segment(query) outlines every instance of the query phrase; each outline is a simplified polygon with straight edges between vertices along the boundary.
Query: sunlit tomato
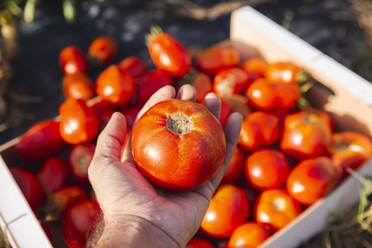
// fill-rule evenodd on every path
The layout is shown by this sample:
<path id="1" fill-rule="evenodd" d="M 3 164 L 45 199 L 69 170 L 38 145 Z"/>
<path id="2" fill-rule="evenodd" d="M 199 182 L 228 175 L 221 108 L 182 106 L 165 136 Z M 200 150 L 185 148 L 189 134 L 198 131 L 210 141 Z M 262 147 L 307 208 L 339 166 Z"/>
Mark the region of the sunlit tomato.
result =
<path id="1" fill-rule="evenodd" d="M 228 119 L 228 118 L 232 112 L 233 111 L 232 106 L 230 102 L 222 98 L 221 97 L 221 102 L 220 117 L 219 119 L 221 124 L 223 127 L 225 126 Z"/>
<path id="2" fill-rule="evenodd" d="M 45 197 L 44 191 L 43 191 L 42 187 L 34 175 L 27 171 L 19 168 L 11 168 L 10 170 L 12 174 L 18 185 L 22 191 L 31 208 L 35 210 L 40 206 L 43 201 Z"/>
<path id="3" fill-rule="evenodd" d="M 89 144 L 84 144 L 73 146 L 70 152 L 69 157 L 69 163 L 71 172 L 75 180 L 82 183 L 87 183 L 89 182 L 88 175 L 88 170 L 89 166 L 94 154 L 96 145 L 92 143 L 87 143 Z"/>
<path id="4" fill-rule="evenodd" d="M 107 124 L 115 110 L 112 106 L 103 100 L 96 102 L 91 106 L 99 120 L 99 122 L 101 126 L 105 126 Z"/>
<path id="5" fill-rule="evenodd" d="M 248 87 L 251 80 L 247 73 L 243 70 L 239 68 L 233 68 L 229 69 L 223 70 L 217 73 L 214 79 L 213 85 L 213 89 L 216 94 L 222 97 L 227 97 L 232 95 L 233 94 L 238 94 L 244 92 L 247 88 Z"/>
<path id="6" fill-rule="evenodd" d="M 125 115 L 127 122 L 127 128 L 131 128 L 133 125 L 140 110 L 140 108 L 138 107 L 124 107 L 121 112 L 121 113 Z"/>
<path id="7" fill-rule="evenodd" d="M 114 105 L 124 105 L 129 103 L 133 97 L 135 93 L 135 83 L 133 79 L 130 75 L 125 73 L 120 70 L 118 66 L 114 65 L 111 65 L 98 76 L 96 83 L 96 90 L 98 95 L 104 100 Z"/>
<path id="8" fill-rule="evenodd" d="M 287 182 L 287 189 L 290 194 L 298 201 L 303 204 L 308 205 L 312 204 L 324 196 L 337 184 L 341 177 L 342 173 L 341 167 L 334 165 L 330 159 L 326 157 L 319 157 L 317 158 L 304 160 L 295 166 L 290 173 Z"/>
<path id="9" fill-rule="evenodd" d="M 98 131 L 99 125 L 99 121 L 94 111 L 91 107 L 88 107 L 84 101 L 80 99 L 76 100 L 77 99 L 68 98 L 60 107 L 60 132 L 63 139 L 68 143 L 73 144 L 77 144 L 90 141 L 96 136 Z"/>
<path id="10" fill-rule="evenodd" d="M 256 202 L 255 209 L 255 218 L 257 222 L 267 224 L 274 230 L 281 229 L 293 220 L 301 213 L 301 207 L 285 190 L 277 188 L 279 189 L 270 189 L 262 192 L 258 198 Z"/>
<path id="11" fill-rule="evenodd" d="M 293 158 L 299 160 L 312 157 L 316 157 L 326 153 L 327 149 L 331 142 L 331 131 L 328 124 L 322 116 L 320 111 L 310 110 L 304 110 L 287 116 L 284 123 L 284 128 L 280 144 L 281 150 Z"/>
<path id="12" fill-rule="evenodd" d="M 301 72 L 302 72 L 300 68 L 293 64 L 288 62 L 275 62 L 277 63 L 272 63 L 268 65 L 265 72 L 265 76 L 267 80 L 272 82 L 286 84 L 295 84 L 298 82 L 298 78 Z"/>
<path id="13" fill-rule="evenodd" d="M 80 73 L 76 73 L 74 74 L 68 74 L 64 76 L 63 81 L 63 89 L 66 96 L 67 97 L 71 97 L 76 99 L 80 99 L 87 100 L 93 97 L 94 96 L 94 92 L 92 84 L 92 82 L 89 77 L 84 74 Z"/>
<path id="14" fill-rule="evenodd" d="M 104 65 L 111 61 L 115 56 L 117 51 L 117 47 L 116 43 L 112 38 L 105 36 L 101 36 L 94 40 L 90 46 L 88 52 L 89 57 L 90 57 L 98 61 L 100 65 Z"/>
<path id="15" fill-rule="evenodd" d="M 231 236 L 228 243 L 227 248 L 253 248 L 258 247 L 270 236 L 270 232 L 267 227 L 263 224 L 258 223 L 254 222 L 248 222 L 241 225 L 236 229 L 235 230 Z"/>
<path id="16" fill-rule="evenodd" d="M 336 165 L 341 167 L 344 171 L 346 168 L 357 169 L 361 165 L 367 160 L 372 158 L 372 143 L 371 139 L 366 136 L 362 134 L 348 131 L 349 132 L 344 132 L 333 134 L 331 144 L 328 150 L 332 158 L 332 162 Z"/>
<path id="17" fill-rule="evenodd" d="M 263 58 L 250 58 L 252 59 L 248 59 L 243 63 L 242 68 L 247 72 L 255 79 L 264 77 L 265 76 L 265 72 L 267 68 L 268 64 Z"/>
<path id="18" fill-rule="evenodd" d="M 212 91 L 212 82 L 210 77 L 206 74 L 199 72 L 198 71 L 192 83 L 196 91 L 196 101 L 198 102 L 202 102 L 207 94 Z"/>
<path id="19" fill-rule="evenodd" d="M 139 81 L 137 94 L 138 92 L 138 102 L 139 106 L 143 106 L 152 95 L 159 89 L 165 86 L 173 84 L 172 80 L 165 73 L 159 70 L 153 70 L 144 75 Z"/>
<path id="20" fill-rule="evenodd" d="M 92 229 L 101 217 L 101 211 L 99 206 L 96 201 L 87 200 L 78 203 L 71 207 L 66 213 L 63 220 L 63 231 L 64 237 L 66 242 L 70 248 L 84 248 L 86 243 L 88 234 Z"/>
<path id="21" fill-rule="evenodd" d="M 60 134 L 59 128 L 60 124 L 58 121 L 50 120 L 46 120 L 38 123 L 33 126 L 23 135 L 21 137 L 18 143 L 14 147 L 17 153 L 27 162 L 31 163 L 48 156 L 53 156 L 58 154 L 66 147 L 66 143 L 63 140 Z"/>
<path id="22" fill-rule="evenodd" d="M 187 243 L 186 248 L 214 248 L 214 247 L 211 243 L 206 240 L 199 238 L 193 238 Z"/>
<path id="23" fill-rule="evenodd" d="M 225 184 L 220 187 L 212 198 L 209 206 L 203 219 L 201 226 L 201 230 L 207 234 L 213 237 L 224 238 L 229 237 L 236 228 L 243 223 L 248 218 L 250 209 L 248 200 L 244 192 L 239 188 L 233 185 Z"/>
<path id="24" fill-rule="evenodd" d="M 246 92 L 248 98 L 251 105 L 259 109 L 265 110 L 269 110 L 280 109 L 288 110 L 296 106 L 298 99 L 300 96 L 300 89 L 298 84 L 289 84 L 273 83 L 265 79 L 258 79 L 251 84 Z"/>
<path id="25" fill-rule="evenodd" d="M 244 154 L 240 148 L 238 147 L 237 146 L 228 165 L 224 176 L 221 183 L 228 183 L 233 184 L 237 182 L 241 177 L 243 173 L 244 167 Z"/>
<path id="26" fill-rule="evenodd" d="M 152 29 L 150 35 L 146 37 L 148 40 L 148 49 L 152 60 L 158 69 L 160 69 L 164 71 L 171 76 L 176 77 L 181 77 L 188 73 L 191 67 L 191 53 L 185 49 L 183 45 L 168 34 L 158 30 Z"/>
<path id="27" fill-rule="evenodd" d="M 278 151 L 271 149 L 261 149 L 256 151 L 249 155 L 245 163 L 245 174 L 248 181 L 254 186 L 258 188 L 263 189 L 275 188 L 285 184 L 290 170 L 289 163 L 284 154 Z"/>
<path id="28" fill-rule="evenodd" d="M 268 146 L 274 144 L 278 140 L 280 131 L 280 127 L 279 118 L 273 114 L 261 111 L 257 111 L 252 113 L 243 121 L 240 133 L 239 143 L 240 147 L 247 151 L 250 151 L 261 147 Z"/>
<path id="29" fill-rule="evenodd" d="M 240 95 L 238 94 L 234 94 L 230 96 L 225 98 L 232 106 L 233 112 L 237 112 L 241 114 L 244 117 L 242 118 L 246 118 L 250 112 L 250 110 L 248 104 L 248 100 L 246 96 Z"/>
<path id="30" fill-rule="evenodd" d="M 46 193 L 49 193 L 54 192 L 60 189 L 66 184 L 67 178 L 67 167 L 66 162 L 56 157 L 50 157 L 45 160 L 40 169 L 37 175 L 37 178 Z"/>
<path id="31" fill-rule="evenodd" d="M 217 172 L 221 165 L 225 155 L 226 147 L 226 143 L 223 130 L 217 119 L 202 105 L 194 102 L 174 99 L 158 103 L 145 113 L 137 122 L 133 129 L 132 140 L 132 150 L 134 159 L 137 163 L 139 170 L 155 184 L 169 190 L 176 191 L 184 191 L 193 189 L 210 180 Z"/>
<path id="32" fill-rule="evenodd" d="M 132 56 L 133 57 L 128 57 L 122 60 L 119 65 L 120 69 L 134 78 L 140 77 L 140 76 L 144 75 L 147 71 L 147 67 L 145 63 L 140 59 L 136 57 Z"/>
<path id="33" fill-rule="evenodd" d="M 87 72 L 88 67 L 86 59 L 84 55 L 77 47 L 73 46 L 68 46 L 61 51 L 60 56 L 60 64 L 65 74 L 70 74 L 79 73 L 77 72 L 83 73 Z"/>
<path id="34" fill-rule="evenodd" d="M 219 71 L 235 67 L 239 64 L 240 57 L 237 51 L 232 48 L 224 47 L 213 47 L 205 50 L 198 55 L 196 59 L 196 65 L 199 70 L 211 75 L 215 74 Z"/>
<path id="35" fill-rule="evenodd" d="M 86 200 L 88 200 L 88 196 L 84 190 L 77 186 L 70 186 L 62 189 L 53 193 L 52 196 L 52 200 L 54 205 L 57 209 L 59 215 L 63 214 L 65 211 L 76 203 Z"/>

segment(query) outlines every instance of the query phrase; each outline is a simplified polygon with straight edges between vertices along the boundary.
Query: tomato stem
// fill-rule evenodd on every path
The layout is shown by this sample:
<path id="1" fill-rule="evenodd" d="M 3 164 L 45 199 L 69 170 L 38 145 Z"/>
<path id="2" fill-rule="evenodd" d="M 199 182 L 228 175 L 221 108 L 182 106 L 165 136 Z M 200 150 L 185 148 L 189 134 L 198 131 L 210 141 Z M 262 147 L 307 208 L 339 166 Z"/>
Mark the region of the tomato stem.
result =
<path id="1" fill-rule="evenodd" d="M 166 127 L 169 130 L 175 134 L 181 136 L 188 133 L 192 131 L 193 127 L 193 123 L 192 119 L 193 118 L 188 116 L 183 113 L 178 112 L 170 115 L 167 114 Z"/>
<path id="2" fill-rule="evenodd" d="M 155 25 L 154 25 L 150 27 L 150 33 L 145 35 L 146 44 L 148 45 L 149 43 L 159 35 L 164 32 L 162 30 L 159 26 Z"/>

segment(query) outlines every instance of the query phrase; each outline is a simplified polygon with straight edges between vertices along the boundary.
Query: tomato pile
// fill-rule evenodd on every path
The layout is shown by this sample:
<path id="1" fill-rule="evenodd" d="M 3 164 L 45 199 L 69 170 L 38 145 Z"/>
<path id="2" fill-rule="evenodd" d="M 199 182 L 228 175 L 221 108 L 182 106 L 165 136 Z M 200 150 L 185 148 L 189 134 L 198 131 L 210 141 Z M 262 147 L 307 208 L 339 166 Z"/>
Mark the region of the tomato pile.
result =
<path id="1" fill-rule="evenodd" d="M 30 205 L 42 222 L 59 221 L 68 247 L 84 247 L 87 234 L 102 215 L 89 184 L 87 171 L 94 152 L 97 135 L 116 110 L 126 115 L 128 129 L 132 128 L 138 112 L 151 95 L 166 85 L 173 85 L 178 88 L 186 81 L 196 88 L 196 101 L 201 104 L 207 93 L 214 92 L 221 98 L 220 123 L 207 120 L 201 121 L 199 133 L 191 134 L 205 143 L 216 144 L 203 147 L 206 161 L 210 161 L 208 168 L 203 168 L 198 162 L 192 165 L 200 176 L 199 181 L 192 181 L 192 170 L 189 178 L 182 178 L 171 171 L 176 155 L 170 156 L 160 149 L 157 164 L 163 169 L 154 175 L 148 172 L 154 162 L 152 156 L 143 152 L 143 144 L 149 144 L 158 149 L 158 145 L 147 140 L 164 140 L 164 128 L 159 125 L 146 125 L 146 121 L 140 122 L 134 127 L 133 135 L 140 135 L 144 140 L 132 143 L 135 161 L 142 161 L 138 168 L 155 184 L 174 191 L 192 189 L 207 181 L 216 173 L 225 154 L 222 128 L 231 112 L 239 112 L 244 116 L 238 146 L 234 152 L 221 185 L 213 197 L 201 225 L 201 231 L 190 242 L 187 247 L 211 247 L 222 242 L 229 248 L 238 247 L 257 247 L 271 235 L 287 225 L 307 207 L 323 197 L 347 176 L 348 169 L 356 169 L 372 156 L 372 141 L 364 135 L 352 132 L 336 132 L 332 118 L 324 111 L 312 108 L 300 109 L 297 104 L 301 97 L 301 89 L 304 72 L 294 64 L 287 62 L 269 63 L 261 58 L 252 58 L 242 61 L 239 54 L 234 48 L 223 46 L 209 48 L 194 56 L 178 40 L 155 28 L 147 38 L 148 49 L 156 69 L 149 70 L 147 66 L 139 57 L 126 57 L 119 63 L 110 65 L 117 52 L 117 44 L 109 37 L 99 37 L 93 41 L 86 55 L 76 46 L 65 47 L 60 54 L 60 65 L 65 74 L 62 82 L 66 100 L 60 107 L 60 119 L 43 121 L 28 129 L 14 149 L 28 165 L 21 168 L 13 167 L 11 171 Z M 193 103 L 180 103 L 181 100 L 173 100 L 165 106 L 171 110 L 183 107 L 198 114 L 206 110 Z M 94 84 L 88 73 L 93 66 L 102 70 Z M 191 151 L 196 145 L 186 140 L 180 145 L 184 151 Z M 160 107 L 150 109 L 159 118 L 163 118 L 164 111 Z M 156 130 L 156 137 L 146 137 L 149 129 Z M 214 132 L 214 137 L 206 137 L 202 129 Z M 196 161 L 192 152 L 188 152 L 189 161 Z M 184 163 L 181 167 L 189 171 L 190 164 Z M 188 121 L 181 116 L 172 116 L 183 121 Z M 189 132 L 186 126 L 180 132 Z M 144 119 L 153 117 L 146 113 Z"/>

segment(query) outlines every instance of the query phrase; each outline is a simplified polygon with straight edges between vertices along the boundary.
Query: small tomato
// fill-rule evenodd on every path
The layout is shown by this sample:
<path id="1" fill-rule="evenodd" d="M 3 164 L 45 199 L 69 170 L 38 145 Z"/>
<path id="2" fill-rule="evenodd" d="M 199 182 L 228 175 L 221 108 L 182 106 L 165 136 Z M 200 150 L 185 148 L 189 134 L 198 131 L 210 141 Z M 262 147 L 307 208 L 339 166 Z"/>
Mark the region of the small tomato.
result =
<path id="1" fill-rule="evenodd" d="M 268 64 L 263 58 L 250 58 L 252 59 L 248 59 L 243 63 L 242 68 L 243 69 L 247 72 L 248 72 L 251 77 L 255 78 L 255 79 L 264 77 L 265 76 L 265 72 L 267 68 Z"/>
<path id="2" fill-rule="evenodd" d="M 291 63 L 287 62 L 275 62 L 277 63 L 272 63 L 268 65 L 265 72 L 265 76 L 267 80 L 275 83 L 288 84 L 297 84 L 298 78 L 301 72 L 302 72 L 300 68 Z"/>
<path id="3" fill-rule="evenodd" d="M 88 169 L 91 161 L 94 155 L 96 145 L 92 143 L 86 143 L 88 144 L 84 144 L 73 146 L 69 154 L 69 160 L 70 170 L 75 180 L 81 183 L 87 183 L 89 182 L 88 175 Z"/>
<path id="4" fill-rule="evenodd" d="M 60 64 L 65 74 L 70 74 L 79 73 L 77 72 L 83 73 L 87 72 L 88 67 L 86 59 L 84 55 L 77 47 L 73 46 L 68 46 L 61 51 L 60 56 Z"/>
<path id="5" fill-rule="evenodd" d="M 37 178 L 44 190 L 46 194 L 53 192 L 54 192 L 60 189 L 66 184 L 67 180 L 67 167 L 66 162 L 56 157 L 50 157 L 45 160 L 40 169 L 37 175 Z"/>
<path id="6" fill-rule="evenodd" d="M 199 238 L 193 238 L 187 243 L 186 248 L 214 248 L 214 247 L 211 243 L 206 240 Z"/>
<path id="7" fill-rule="evenodd" d="M 88 56 L 98 61 L 100 65 L 104 65 L 111 61 L 115 56 L 117 51 L 117 47 L 116 42 L 111 38 L 106 36 L 102 36 L 95 39 L 90 46 L 88 50 Z"/>
<path id="8" fill-rule="evenodd" d="M 128 57 L 124 59 L 120 62 L 119 68 L 123 71 L 128 74 L 134 78 L 137 78 L 144 75 L 147 71 L 147 67 L 145 63 L 140 59 L 136 57 L 132 56 L 133 57 Z"/>
<path id="9" fill-rule="evenodd" d="M 244 92 L 250 84 L 251 80 L 247 73 L 243 70 L 239 68 L 232 68 L 230 69 L 222 70 L 217 73 L 214 79 L 213 85 L 213 89 L 215 93 L 221 97 L 228 97 L 234 94 L 238 94 Z"/>
<path id="10" fill-rule="evenodd" d="M 263 224 L 258 223 L 254 222 L 246 222 L 235 229 L 235 230 L 231 236 L 228 243 L 227 248 L 251 248 L 258 247 L 270 236 L 270 232 L 267 227 Z"/>
<path id="11" fill-rule="evenodd" d="M 230 161 L 228 165 L 221 183 L 226 183 L 233 184 L 237 182 L 241 177 L 243 173 L 244 167 L 244 154 L 240 148 L 236 147 Z"/>
<path id="12" fill-rule="evenodd" d="M 67 97 L 71 97 L 76 99 L 80 99 L 87 100 L 93 97 L 94 96 L 94 92 L 92 84 L 92 82 L 89 77 L 84 74 L 80 73 L 76 73 L 74 74 L 68 74 L 64 76 L 63 81 L 63 90 L 66 96 Z"/>
<path id="13" fill-rule="evenodd" d="M 240 57 L 237 51 L 232 48 L 224 47 L 213 47 L 205 50 L 198 55 L 196 59 L 196 65 L 199 70 L 206 73 L 210 75 L 214 75 L 219 71 L 235 67 L 239 64 Z"/>

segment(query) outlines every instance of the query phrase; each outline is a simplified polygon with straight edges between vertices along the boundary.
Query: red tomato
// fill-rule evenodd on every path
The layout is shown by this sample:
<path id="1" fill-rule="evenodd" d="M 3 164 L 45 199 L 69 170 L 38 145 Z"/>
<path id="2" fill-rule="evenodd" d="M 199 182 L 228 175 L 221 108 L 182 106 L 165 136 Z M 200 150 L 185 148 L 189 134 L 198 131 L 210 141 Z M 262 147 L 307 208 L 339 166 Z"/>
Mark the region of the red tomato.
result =
<path id="1" fill-rule="evenodd" d="M 83 73 L 87 72 L 88 67 L 86 59 L 84 55 L 77 47 L 73 46 L 68 46 L 61 51 L 60 56 L 60 64 L 65 74 L 70 74 L 79 73 L 77 72 Z"/>
<path id="2" fill-rule="evenodd" d="M 217 119 L 202 105 L 194 102 L 175 99 L 171 99 L 157 104 L 148 110 L 137 122 L 133 129 L 132 138 L 132 150 L 134 159 L 137 163 L 139 170 L 155 184 L 169 190 L 176 191 L 184 191 L 194 189 L 211 179 L 217 172 L 221 165 L 225 156 L 226 146 L 224 132 Z"/>
<path id="3" fill-rule="evenodd" d="M 112 38 L 105 36 L 101 36 L 94 40 L 90 46 L 88 51 L 88 55 L 92 58 L 97 60 L 98 61 L 100 65 L 104 65 L 111 61 L 115 56 L 117 51 L 117 47 L 116 43 Z"/>
<path id="4" fill-rule="evenodd" d="M 219 187 L 219 188 L 211 200 L 208 208 L 202 222 L 201 226 L 201 230 L 209 235 L 213 237 L 224 238 L 229 237 L 237 227 L 243 223 L 248 218 L 249 214 L 249 203 L 247 198 L 244 192 L 239 188 L 235 186 L 226 184 Z"/>
<path id="5" fill-rule="evenodd" d="M 230 238 L 228 243 L 227 248 L 251 248 L 258 247 L 270 236 L 270 232 L 266 226 L 262 224 L 254 222 L 246 222 L 238 227 L 233 233 Z"/>
<path id="6" fill-rule="evenodd" d="M 46 120 L 38 123 L 33 126 L 23 135 L 21 137 L 18 143 L 14 147 L 16 151 L 26 162 L 31 163 L 37 161 L 42 158 L 49 156 L 53 156 L 58 154 L 66 147 L 66 143 L 63 140 L 60 134 L 59 128 L 60 124 L 58 121 L 50 120 Z"/>
<path id="7" fill-rule="evenodd" d="M 94 154 L 96 145 L 92 143 L 87 143 L 89 144 L 84 144 L 73 146 L 70 152 L 69 157 L 69 161 L 70 169 L 75 180 L 82 183 L 87 183 L 89 182 L 88 175 L 88 170 L 89 166 Z"/>
<path id="8" fill-rule="evenodd" d="M 271 149 L 261 149 L 256 151 L 249 155 L 245 163 L 245 174 L 248 181 L 254 186 L 260 189 L 264 189 L 275 188 L 285 184 L 290 171 L 289 163 L 284 154 L 278 151 Z"/>
<path id="9" fill-rule="evenodd" d="M 327 152 L 327 148 L 331 142 L 331 131 L 327 122 L 321 115 L 321 111 L 309 110 L 304 110 L 287 116 L 284 123 L 284 128 L 280 144 L 281 150 L 293 158 L 299 160 L 306 158 L 315 157 L 325 154 Z"/>
<path id="10" fill-rule="evenodd" d="M 192 238 L 188 243 L 186 246 L 186 248 L 214 248 L 214 247 L 211 243 L 206 240 L 199 238 Z"/>
<path id="11" fill-rule="evenodd" d="M 115 110 L 112 106 L 103 100 L 96 102 L 91 106 L 99 120 L 99 122 L 101 126 L 105 126 L 107 124 Z"/>
<path id="12" fill-rule="evenodd" d="M 52 197 L 53 203 L 57 209 L 58 213 L 62 215 L 65 211 L 76 203 L 86 200 L 88 200 L 88 196 L 84 190 L 77 186 L 70 186 L 62 189 L 53 193 Z"/>
<path id="13" fill-rule="evenodd" d="M 324 196 L 337 184 L 341 177 L 342 173 L 341 167 L 334 165 L 330 159 L 326 157 L 319 157 L 317 158 L 304 160 L 298 164 L 294 167 L 289 175 L 287 182 L 287 189 L 290 194 L 298 201 L 303 204 L 308 205 L 312 204 Z"/>
<path id="14" fill-rule="evenodd" d="M 68 74 L 64 76 L 63 81 L 63 87 L 64 93 L 67 97 L 71 97 L 76 99 L 80 99 L 87 100 L 93 97 L 94 96 L 94 92 L 92 84 L 92 82 L 89 77 L 84 74 L 80 73 L 76 73 L 74 74 Z"/>
<path id="15" fill-rule="evenodd" d="M 240 147 L 247 151 L 251 151 L 261 147 L 268 146 L 274 144 L 278 140 L 280 131 L 280 125 L 279 118 L 273 114 L 261 111 L 257 111 L 252 113 L 243 121 L 242 126 L 240 133 L 239 143 Z"/>
<path id="16" fill-rule="evenodd" d="M 96 90 L 98 95 L 104 100 L 112 104 L 117 105 L 124 105 L 129 103 L 132 99 L 135 93 L 135 84 L 134 80 L 130 75 L 125 73 L 120 70 L 118 66 L 114 65 L 111 65 L 98 76 L 96 83 Z"/>
<path id="17" fill-rule="evenodd" d="M 372 143 L 371 139 L 366 136 L 362 134 L 357 133 L 348 131 L 349 132 L 344 132 L 333 134 L 331 144 L 328 150 L 332 158 L 332 163 L 340 167 L 344 170 L 347 168 L 356 169 L 360 166 L 366 161 L 372 158 Z"/>
<path id="18" fill-rule="evenodd" d="M 243 63 L 242 68 L 247 72 L 254 78 L 261 78 L 265 76 L 265 72 L 267 68 L 268 64 L 263 58 L 250 58 L 252 59 L 248 59 Z"/>
<path id="19" fill-rule="evenodd" d="M 92 229 L 101 217 L 101 211 L 99 206 L 96 201 L 87 200 L 78 203 L 71 207 L 66 213 L 63 220 L 63 232 L 65 240 L 67 244 L 70 248 L 84 248 L 87 240 L 87 235 Z"/>
<path id="20" fill-rule="evenodd" d="M 279 189 L 270 189 L 262 192 L 258 198 L 255 207 L 255 218 L 257 222 L 267 224 L 275 231 L 280 229 L 284 227 L 297 217 L 301 212 L 301 207 L 285 190 L 277 188 Z"/>
<path id="21" fill-rule="evenodd" d="M 127 57 L 121 61 L 119 66 L 121 70 L 128 74 L 134 78 L 136 78 L 144 75 L 147 71 L 147 67 L 145 63 L 140 59 L 136 57 Z"/>
<path id="22" fill-rule="evenodd" d="M 204 98 L 208 93 L 212 91 L 212 83 L 211 79 L 208 75 L 198 71 L 194 79 L 193 80 L 192 84 L 194 87 L 196 91 L 196 101 L 200 103 L 201 102 L 203 102 Z"/>
<path id="23" fill-rule="evenodd" d="M 277 62 L 275 63 L 269 64 L 266 69 L 265 74 L 267 80 L 275 83 L 288 84 L 296 84 L 299 76 L 301 72 L 301 69 L 291 63 L 285 62 Z"/>
<path id="24" fill-rule="evenodd" d="M 68 98 L 60 107 L 60 132 L 63 139 L 68 143 L 73 144 L 77 144 L 89 141 L 96 137 L 99 127 L 99 121 L 94 111 L 91 107 L 88 107 L 84 101 L 80 99 L 76 100 L 77 99 Z"/>
<path id="25" fill-rule="evenodd" d="M 244 167 L 244 154 L 240 148 L 238 147 L 237 146 L 228 165 L 224 176 L 221 183 L 228 183 L 233 184 L 237 182 L 241 177 L 243 173 Z"/>
<path id="26" fill-rule="evenodd" d="M 147 101 L 156 91 L 165 86 L 173 84 L 172 80 L 163 72 L 159 70 L 153 70 L 144 75 L 139 81 L 138 89 L 137 94 L 138 92 L 138 104 L 139 106 L 143 106 Z"/>
<path id="27" fill-rule="evenodd" d="M 125 115 L 127 122 L 127 128 L 131 128 L 133 125 L 140 110 L 140 108 L 138 107 L 126 107 L 122 109 L 121 113 Z"/>
<path id="28" fill-rule="evenodd" d="M 232 48 L 224 47 L 213 47 L 205 50 L 198 55 L 196 59 L 196 65 L 199 70 L 208 74 L 213 75 L 219 71 L 235 67 L 239 64 L 240 57 L 237 51 Z"/>
<path id="29" fill-rule="evenodd" d="M 251 84 L 246 92 L 248 98 L 251 105 L 259 109 L 265 110 L 269 110 L 280 109 L 288 110 L 296 106 L 298 99 L 300 96 L 300 89 L 298 84 L 289 84 L 273 83 L 268 81 L 264 79 L 258 79 Z"/>
<path id="30" fill-rule="evenodd" d="M 37 178 L 46 193 L 49 193 L 54 192 L 60 189 L 66 184 L 67 180 L 67 167 L 66 162 L 56 157 L 48 157 L 44 162 L 39 171 L 37 175 Z"/>
<path id="31" fill-rule="evenodd" d="M 22 191 L 31 208 L 35 210 L 41 205 L 45 198 L 45 195 L 41 185 L 40 184 L 34 175 L 27 171 L 19 168 L 11 168 L 10 170 L 12 174 L 18 185 Z"/>
<path id="32" fill-rule="evenodd" d="M 221 97 L 221 102 L 220 119 L 219 117 L 220 122 L 223 127 L 226 125 L 228 118 L 231 114 L 233 111 L 232 106 L 230 102 L 222 98 Z"/>
<path id="33" fill-rule="evenodd" d="M 221 97 L 228 97 L 232 95 L 233 94 L 238 94 L 244 92 L 250 84 L 251 80 L 247 73 L 243 70 L 239 68 L 233 68 L 229 69 L 223 70 L 217 73 L 214 79 L 213 85 L 213 89 L 215 93 Z"/>

